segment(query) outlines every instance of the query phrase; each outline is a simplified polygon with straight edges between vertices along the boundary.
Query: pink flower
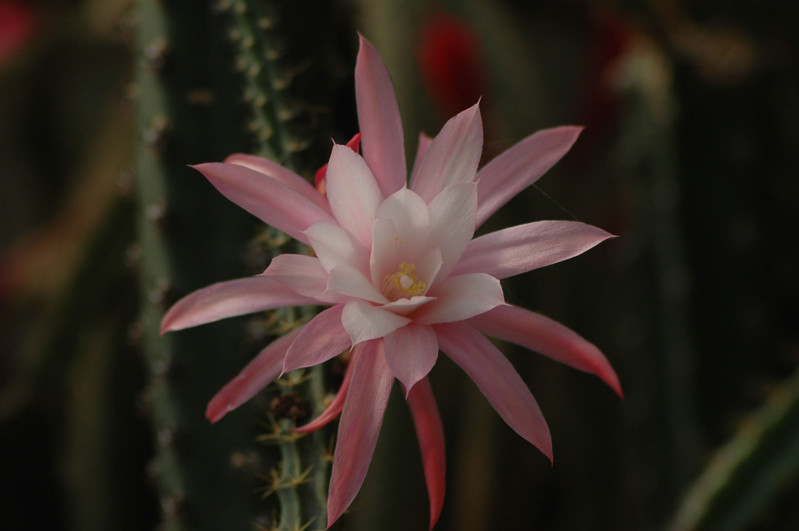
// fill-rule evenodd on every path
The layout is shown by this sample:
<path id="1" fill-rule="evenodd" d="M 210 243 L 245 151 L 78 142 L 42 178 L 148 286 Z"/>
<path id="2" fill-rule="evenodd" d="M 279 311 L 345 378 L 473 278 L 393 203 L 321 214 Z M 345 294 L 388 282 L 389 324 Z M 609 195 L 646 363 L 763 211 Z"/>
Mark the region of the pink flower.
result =
<path id="1" fill-rule="evenodd" d="M 539 314 L 505 303 L 499 280 L 578 255 L 611 236 L 600 229 L 574 221 L 540 221 L 512 227 L 472 239 L 475 229 L 513 196 L 539 178 L 569 150 L 581 130 L 575 126 L 543 130 L 521 141 L 478 171 L 482 142 L 481 118 L 477 104 L 452 118 L 434 139 L 422 136 L 408 187 L 400 116 L 389 74 L 374 48 L 363 37 L 355 71 L 357 107 L 362 135 L 363 157 L 347 146 L 334 145 L 326 172 L 326 197 L 298 175 L 270 161 L 246 155 L 233 155 L 224 162 L 196 166 L 222 194 L 260 219 L 312 247 L 315 256 L 288 254 L 277 256 L 262 275 L 215 284 L 188 295 L 169 310 L 162 323 L 162 332 L 190 327 L 228 317 L 286 306 L 319 305 L 328 307 L 307 323 L 270 344 L 210 401 L 206 414 L 213 423 L 246 401 L 282 373 L 319 364 L 351 348 L 352 360 L 340 392 L 321 417 L 299 430 L 310 432 L 341 414 L 329 492 L 328 520 L 331 525 L 353 501 L 368 470 L 394 378 L 403 385 L 419 438 L 430 502 L 430 527 L 434 527 L 443 505 L 445 461 L 442 423 L 427 376 L 441 350 L 464 370 L 510 427 L 552 459 L 550 432 L 536 401 L 511 364 L 483 334 L 517 343 L 581 370 L 594 373 L 621 395 L 619 380 L 601 351 L 567 328 Z"/>

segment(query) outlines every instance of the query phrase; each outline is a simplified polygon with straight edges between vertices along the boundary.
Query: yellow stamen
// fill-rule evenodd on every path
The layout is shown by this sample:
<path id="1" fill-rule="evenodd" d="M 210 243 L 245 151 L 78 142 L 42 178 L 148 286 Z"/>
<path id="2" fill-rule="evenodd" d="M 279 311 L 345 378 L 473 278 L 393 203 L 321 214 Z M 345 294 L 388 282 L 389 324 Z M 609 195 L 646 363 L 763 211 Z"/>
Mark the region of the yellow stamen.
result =
<path id="1" fill-rule="evenodd" d="M 386 276 L 383 283 L 384 293 L 390 300 L 396 300 L 400 298 L 408 298 L 414 296 L 422 295 L 426 292 L 427 284 L 419 280 L 414 274 L 416 265 L 403 261 L 396 272 Z"/>

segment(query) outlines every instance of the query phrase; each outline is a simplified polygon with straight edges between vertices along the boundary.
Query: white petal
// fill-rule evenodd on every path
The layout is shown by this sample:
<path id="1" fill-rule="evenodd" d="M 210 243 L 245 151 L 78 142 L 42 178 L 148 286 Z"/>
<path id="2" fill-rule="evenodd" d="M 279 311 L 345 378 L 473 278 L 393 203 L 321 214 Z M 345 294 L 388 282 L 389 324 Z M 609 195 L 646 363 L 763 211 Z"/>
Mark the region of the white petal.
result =
<path id="1" fill-rule="evenodd" d="M 330 271 L 327 283 L 327 289 L 329 292 L 366 300 L 381 304 L 388 302 L 388 300 L 381 292 L 377 290 L 367 278 L 361 272 L 346 264 L 340 264 Z"/>
<path id="2" fill-rule="evenodd" d="M 362 157 L 346 146 L 334 145 L 328 165 L 326 181 L 326 191 L 332 212 L 341 226 L 349 231 L 367 248 L 371 243 L 372 227 L 378 207 L 383 199 L 381 192 L 369 168 Z"/>
<path id="3" fill-rule="evenodd" d="M 415 322 L 426 324 L 440 323 L 460 321 L 488 311 L 497 306 L 504 304 L 504 299 L 501 286 L 498 280 L 486 274 L 477 273 L 450 277 L 442 283 L 435 286 L 427 295 L 438 297 L 418 310 L 413 318 Z"/>
<path id="4" fill-rule="evenodd" d="M 373 239 L 369 264 L 372 283 L 376 286 L 381 286 L 384 278 L 397 270 L 399 264 L 402 260 L 398 253 L 400 237 L 392 221 L 385 219 L 376 219 L 373 229 Z"/>
<path id="5" fill-rule="evenodd" d="M 314 225 L 306 230 L 304 234 L 308 239 L 323 268 L 329 272 L 336 266 L 340 264 L 346 264 L 366 273 L 368 269 L 368 255 L 366 250 L 348 231 L 337 225 L 330 223 L 321 222 Z"/>
<path id="6" fill-rule="evenodd" d="M 416 275 L 421 281 L 425 282 L 429 290 L 440 277 L 440 271 L 443 263 L 441 249 L 434 248 L 417 262 L 415 262 L 416 266 Z"/>
<path id="7" fill-rule="evenodd" d="M 350 300 L 344 307 L 342 318 L 342 324 L 349 334 L 353 345 L 372 339 L 380 338 L 409 323 L 410 319 L 406 318 L 359 300 Z"/>
<path id="8" fill-rule="evenodd" d="M 377 218 L 391 220 L 399 233 L 406 238 L 420 234 L 425 234 L 429 229 L 430 217 L 427 205 L 420 196 L 407 188 L 402 188 L 393 194 L 381 204 L 376 214 Z"/>
<path id="9" fill-rule="evenodd" d="M 404 298 L 384 304 L 382 307 L 384 309 L 400 315 L 407 315 L 427 303 L 435 299 L 435 297 L 419 296 L 414 296 L 410 298 Z"/>

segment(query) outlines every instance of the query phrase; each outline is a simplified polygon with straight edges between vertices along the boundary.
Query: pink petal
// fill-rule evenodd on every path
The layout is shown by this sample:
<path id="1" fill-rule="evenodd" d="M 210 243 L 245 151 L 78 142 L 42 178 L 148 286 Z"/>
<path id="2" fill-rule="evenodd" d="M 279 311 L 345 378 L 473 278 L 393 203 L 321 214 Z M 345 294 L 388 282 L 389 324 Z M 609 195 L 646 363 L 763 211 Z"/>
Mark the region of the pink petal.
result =
<path id="1" fill-rule="evenodd" d="M 332 525 L 353 501 L 362 484 L 369 467 L 376 444 L 394 377 L 386 364 L 382 341 L 374 341 L 366 344 L 361 354 L 353 360 L 354 366 L 350 389 L 347 395 L 339 427 L 331 475 L 328 505 L 328 528 Z"/>
<path id="2" fill-rule="evenodd" d="M 457 264 L 460 257 L 467 247 L 474 233 L 474 222 L 477 203 L 476 186 L 473 182 L 449 186 L 436 196 L 430 204 L 431 230 L 431 237 L 438 245 L 441 251 L 443 263 L 438 275 L 438 279 L 445 279 Z"/>
<path id="3" fill-rule="evenodd" d="M 297 336 L 301 333 L 302 327 L 298 327 L 287 334 L 277 339 L 264 349 L 232 380 L 219 391 L 208 404 L 205 416 L 214 424 L 229 412 L 247 401 L 280 375 L 283 364 L 283 359 L 287 350 Z"/>
<path id="4" fill-rule="evenodd" d="M 446 485 L 446 462 L 444 432 L 440 414 L 428 378 L 424 378 L 417 383 L 409 393 L 407 399 L 413 418 L 424 466 L 424 472 L 430 504 L 430 529 L 432 530 L 439 518 L 443 507 Z"/>
<path id="5" fill-rule="evenodd" d="M 302 426 L 295 428 L 295 431 L 301 433 L 309 433 L 321 428 L 334 420 L 341 414 L 349 388 L 354 363 L 351 361 L 347 368 L 340 388 L 334 398 L 325 410 L 314 420 Z M 362 346 L 358 346 L 353 349 L 353 360 L 358 354 Z"/>
<path id="6" fill-rule="evenodd" d="M 268 224 L 305 243 L 309 242 L 302 232 L 319 221 L 335 222 L 329 212 L 303 194 L 275 179 L 253 170 L 236 164 L 214 163 L 206 163 L 195 166 L 222 194 L 230 200 Z"/>
<path id="7" fill-rule="evenodd" d="M 469 242 L 468 246 L 455 269 L 456 274 L 476 272 L 483 272 L 500 279 L 505 278 L 546 266 L 577 256 L 605 240 L 614 236 L 599 228 L 579 222 L 569 221 L 539 221 L 508 228 L 481 236 Z"/>
<path id="8" fill-rule="evenodd" d="M 476 227 L 480 226 L 483 222 L 519 192 L 533 183 L 545 173 L 567 153 L 578 137 L 583 128 L 571 126 L 564 126 L 539 131 L 519 142 L 491 161 L 477 173 L 478 191 L 478 206 L 476 220 Z"/>
<path id="9" fill-rule="evenodd" d="M 341 297 L 336 297 L 326 292 L 327 288 L 328 273 L 323 268 L 318 258 L 305 255 L 291 254 L 282 254 L 273 258 L 265 272 L 265 276 L 272 278 L 292 291 L 316 300 L 314 304 L 344 302 Z"/>
<path id="10" fill-rule="evenodd" d="M 349 336 L 341 323 L 341 316 L 343 309 L 343 305 L 336 305 L 321 312 L 317 315 L 304 327 L 302 332 L 292 344 L 286 353 L 283 366 L 283 373 L 306 367 L 317 365 L 328 360 L 350 348 L 351 344 Z"/>
<path id="11" fill-rule="evenodd" d="M 423 324 L 428 324 L 460 321 L 488 311 L 499 305 L 505 304 L 501 286 L 498 280 L 488 275 L 480 273 L 474 273 L 450 277 L 429 291 L 427 295 L 437 297 L 419 309 L 414 315 L 414 321 Z"/>
<path id="12" fill-rule="evenodd" d="M 469 323 L 485 334 L 514 343 L 547 356 L 576 369 L 595 374 L 614 390 L 619 396 L 623 395 L 618 377 L 608 361 L 598 348 L 581 337 L 569 328 L 542 315 L 516 306 L 500 306 L 488 312 L 470 319 Z"/>
<path id="13" fill-rule="evenodd" d="M 439 348 L 436 334 L 430 326 L 420 325 L 411 323 L 385 336 L 384 340 L 386 361 L 394 376 L 403 384 L 407 395 L 421 379 L 426 377 L 436 362 Z"/>
<path id="14" fill-rule="evenodd" d="M 334 145 L 328 165 L 326 181 L 326 191 L 331 209 L 340 226 L 349 231 L 367 248 L 371 243 L 372 225 L 379 205 L 383 201 L 383 197 L 371 171 L 362 157 L 345 146 Z"/>
<path id="15" fill-rule="evenodd" d="M 353 346 L 365 341 L 380 338 L 411 322 L 410 319 L 382 309 L 365 302 L 357 300 L 351 300 L 345 304 L 341 320 L 348 334 Z"/>
<path id="16" fill-rule="evenodd" d="M 423 132 L 420 132 L 417 147 L 417 151 L 411 176 L 411 182 L 413 182 L 417 173 L 422 159 L 426 151 L 432 142 L 433 138 L 429 136 Z"/>
<path id="17" fill-rule="evenodd" d="M 360 36 L 360 48 L 356 63 L 355 77 L 356 100 L 364 157 L 376 179 L 384 197 L 388 197 L 406 184 L 407 175 L 402 124 L 394 89 L 388 71 L 374 47 L 362 36 Z"/>
<path id="18" fill-rule="evenodd" d="M 537 447 L 552 461 L 552 445 L 550 433 L 542 413 L 532 394 L 506 357 L 487 339 L 470 325 L 460 322 L 435 325 L 434 328 L 438 336 L 441 349 L 468 374 L 506 423 L 522 437 Z"/>
<path id="19" fill-rule="evenodd" d="M 216 321 L 222 319 L 281 307 L 311 305 L 319 303 L 312 298 L 299 294 L 273 279 L 263 276 L 251 277 L 216 283 L 196 291 L 183 298 L 171 307 L 162 320 L 161 325 L 161 334 Z"/>
<path id="20" fill-rule="evenodd" d="M 448 121 L 426 150 L 411 183 L 411 189 L 417 193 L 428 203 L 446 187 L 452 184 L 473 182 L 482 152 L 483 135 L 481 118 L 478 103 L 455 116 Z"/>
<path id="21" fill-rule="evenodd" d="M 225 159 L 225 163 L 235 164 L 241 166 L 257 171 L 274 179 L 318 204 L 322 208 L 328 212 L 330 212 L 329 204 L 323 195 L 307 181 L 289 169 L 264 158 L 245 154 L 234 154 L 229 156 Z"/>
<path id="22" fill-rule="evenodd" d="M 430 247 L 430 217 L 427 204 L 416 194 L 404 187 L 387 199 L 380 207 L 373 227 L 372 244 L 370 259 L 371 278 L 374 285 L 381 285 L 385 276 L 396 272 L 401 262 L 416 263 Z"/>

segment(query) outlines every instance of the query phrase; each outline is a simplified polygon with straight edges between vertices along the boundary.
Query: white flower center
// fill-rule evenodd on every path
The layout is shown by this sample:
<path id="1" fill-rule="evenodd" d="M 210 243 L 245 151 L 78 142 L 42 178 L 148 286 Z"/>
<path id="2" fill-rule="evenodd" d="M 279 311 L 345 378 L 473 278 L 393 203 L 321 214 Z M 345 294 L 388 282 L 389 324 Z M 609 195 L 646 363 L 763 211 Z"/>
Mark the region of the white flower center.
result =
<path id="1" fill-rule="evenodd" d="M 397 271 L 385 277 L 383 283 L 383 292 L 386 297 L 393 301 L 402 298 L 409 298 L 415 296 L 424 295 L 427 289 L 427 285 L 418 279 L 414 273 L 416 268 L 415 264 L 404 261 L 399 264 Z"/>

